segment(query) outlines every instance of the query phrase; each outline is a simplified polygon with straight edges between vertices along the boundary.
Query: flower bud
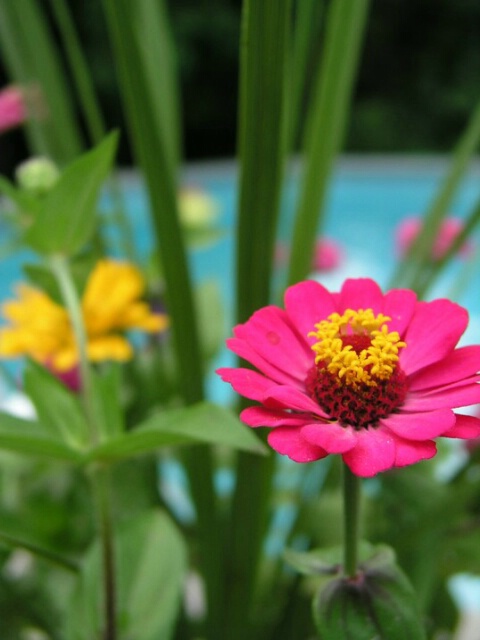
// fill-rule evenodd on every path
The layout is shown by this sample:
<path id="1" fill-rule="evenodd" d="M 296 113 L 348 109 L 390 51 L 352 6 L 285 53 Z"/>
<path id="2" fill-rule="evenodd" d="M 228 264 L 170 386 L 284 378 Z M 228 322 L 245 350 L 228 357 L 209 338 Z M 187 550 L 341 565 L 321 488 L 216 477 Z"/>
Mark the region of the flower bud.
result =
<path id="1" fill-rule="evenodd" d="M 59 170 L 55 163 L 48 158 L 44 157 L 35 157 L 21 163 L 17 168 L 15 174 L 19 187 L 35 195 L 44 195 L 54 186 L 58 179 L 60 174 Z"/>
<path id="2" fill-rule="evenodd" d="M 386 548 L 360 565 L 358 574 L 354 578 L 342 576 L 330 579 L 313 600 L 313 614 L 320 640 L 337 640 L 341 638 L 355 640 L 371 640 L 375 638 L 382 640 L 425 640 L 426 636 L 420 616 L 414 591 L 406 577 L 394 563 L 393 553 Z"/>

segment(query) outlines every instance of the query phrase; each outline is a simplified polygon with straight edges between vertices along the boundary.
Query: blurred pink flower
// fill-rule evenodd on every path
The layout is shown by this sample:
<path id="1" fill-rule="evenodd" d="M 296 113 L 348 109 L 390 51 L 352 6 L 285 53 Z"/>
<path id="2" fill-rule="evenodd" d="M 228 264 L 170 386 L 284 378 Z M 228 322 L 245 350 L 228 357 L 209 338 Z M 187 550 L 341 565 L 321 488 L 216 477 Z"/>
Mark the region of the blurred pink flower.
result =
<path id="1" fill-rule="evenodd" d="M 343 257 L 342 249 L 338 243 L 331 239 L 326 237 L 322 237 L 316 242 L 313 264 L 313 269 L 316 271 L 330 271 L 338 267 Z"/>
<path id="2" fill-rule="evenodd" d="M 24 92 L 18 87 L 13 85 L 0 90 L 0 133 L 17 127 L 23 124 L 27 117 Z"/>
<path id="3" fill-rule="evenodd" d="M 240 418 L 251 427 L 270 427 L 268 442 L 273 449 L 297 462 L 309 462 L 339 453 L 355 475 L 369 477 L 394 467 L 400 467 L 431 458 L 436 454 L 435 437 L 471 439 L 480 436 L 480 419 L 456 413 L 451 409 L 480 403 L 480 346 L 455 348 L 468 323 L 468 311 L 445 298 L 423 303 L 412 290 L 392 290 L 384 294 L 372 279 L 348 279 L 339 293 L 332 293 L 315 281 L 305 281 L 288 288 L 285 295 L 285 309 L 271 305 L 256 311 L 248 321 L 234 328 L 234 337 L 227 340 L 229 349 L 257 368 L 219 368 L 218 374 L 240 394 L 260 404 L 243 410 Z"/>
<path id="4" fill-rule="evenodd" d="M 455 239 L 463 228 L 463 222 L 456 218 L 451 217 L 445 219 L 442 223 L 438 234 L 433 245 L 432 258 L 437 261 L 442 258 L 448 250 Z M 417 217 L 408 217 L 399 224 L 396 231 L 396 245 L 398 254 L 402 257 L 405 255 L 421 230 L 423 222 L 421 218 Z M 468 241 L 462 245 L 458 253 L 464 257 L 468 257 L 472 250 L 472 243 Z"/>
<path id="5" fill-rule="evenodd" d="M 312 270 L 326 272 L 331 271 L 338 267 L 343 257 L 343 252 L 341 246 L 335 240 L 325 237 L 317 239 L 312 264 Z M 284 243 L 278 243 L 275 248 L 275 261 L 277 265 L 282 265 L 286 263 L 289 257 L 289 247 Z"/>

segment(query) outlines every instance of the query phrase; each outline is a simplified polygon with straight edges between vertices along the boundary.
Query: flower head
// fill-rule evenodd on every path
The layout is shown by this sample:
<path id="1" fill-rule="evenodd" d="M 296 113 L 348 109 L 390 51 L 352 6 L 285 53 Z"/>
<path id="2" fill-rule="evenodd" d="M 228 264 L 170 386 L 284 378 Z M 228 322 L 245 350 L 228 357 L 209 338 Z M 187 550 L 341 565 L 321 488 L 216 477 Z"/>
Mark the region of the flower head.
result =
<path id="1" fill-rule="evenodd" d="M 87 356 L 93 362 L 108 360 L 126 361 L 132 357 L 133 349 L 123 333 L 130 329 L 138 329 L 148 332 L 160 332 L 168 326 L 168 318 L 164 315 L 152 313 L 147 303 L 141 300 L 145 287 L 141 272 L 132 264 L 105 259 L 98 262 L 88 279 L 82 299 L 83 319 L 87 335 Z M 2 308 L 3 314 L 10 324 L 0 330 L 0 357 L 16 357 L 26 354 L 54 371 L 65 373 L 73 369 L 78 362 L 79 357 L 74 333 L 67 310 L 58 304 L 42 291 L 23 284 L 18 290 L 18 299 L 5 303 Z"/>
<path id="2" fill-rule="evenodd" d="M 480 346 L 456 347 L 468 323 L 468 315 L 465 309 L 445 299 L 423 302 L 410 290 L 392 290 L 384 294 L 372 279 L 348 279 L 339 293 L 332 293 L 315 281 L 306 281 L 286 289 L 285 309 L 269 306 L 260 309 L 245 323 L 237 326 L 227 344 L 230 349 L 257 369 L 223 368 L 217 371 L 239 393 L 260 404 L 243 410 L 241 417 L 251 427 L 271 427 L 267 440 L 273 449 L 297 462 L 309 462 L 339 453 L 355 475 L 368 477 L 391 468 L 405 466 L 434 456 L 436 452 L 435 438 L 442 436 L 467 439 L 480 436 L 480 419 L 456 413 L 452 409 L 479 403 L 480 397 Z"/>
<path id="3" fill-rule="evenodd" d="M 442 223 L 432 248 L 432 260 L 439 260 L 445 255 L 456 238 L 463 229 L 463 225 L 462 221 L 456 218 L 451 217 L 445 219 Z M 396 229 L 396 239 L 397 251 L 400 256 L 404 256 L 422 229 L 422 220 L 417 217 L 408 217 L 403 220 Z M 462 257 L 468 257 L 472 250 L 472 243 L 467 241 L 461 247 L 459 253 Z"/>
<path id="4" fill-rule="evenodd" d="M 0 133 L 21 126 L 27 118 L 27 112 L 24 93 L 20 88 L 12 85 L 5 88 L 0 91 Z"/>
<path id="5" fill-rule="evenodd" d="M 341 246 L 335 241 L 326 237 L 321 237 L 316 242 L 312 268 L 316 271 L 328 272 L 337 268 L 340 264 L 343 258 Z"/>

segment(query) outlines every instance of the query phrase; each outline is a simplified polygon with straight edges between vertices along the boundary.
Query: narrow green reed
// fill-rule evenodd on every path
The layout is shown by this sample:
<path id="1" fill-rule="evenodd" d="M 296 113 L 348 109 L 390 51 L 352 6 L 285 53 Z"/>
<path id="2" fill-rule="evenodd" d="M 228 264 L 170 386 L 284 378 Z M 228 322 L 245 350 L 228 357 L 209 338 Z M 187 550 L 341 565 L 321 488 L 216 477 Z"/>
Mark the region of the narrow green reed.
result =
<path id="1" fill-rule="evenodd" d="M 414 284 L 414 288 L 420 297 L 424 297 L 428 290 L 433 284 L 435 280 L 445 268 L 453 257 L 458 253 L 462 246 L 468 239 L 480 223 L 480 201 L 477 201 L 471 212 L 464 221 L 464 225 L 462 229 L 452 242 L 449 248 L 441 258 L 422 271 L 421 275 Z M 469 280 L 465 278 L 465 281 L 456 283 L 456 288 L 459 292 L 462 287 Z"/>
<path id="2" fill-rule="evenodd" d="M 323 47 L 321 53 L 321 62 L 318 66 L 304 133 L 304 159 L 298 205 L 294 222 L 292 247 L 288 279 L 288 283 L 292 284 L 305 278 L 309 274 L 317 234 L 335 160 L 343 141 L 351 97 L 358 66 L 370 0 L 332 0 L 327 13 Z"/>
<path id="3" fill-rule="evenodd" d="M 290 152 L 294 149 L 298 140 L 302 135 L 304 123 L 303 112 L 303 106 L 308 94 L 312 60 L 315 60 L 315 52 L 318 47 L 325 4 L 316 0 L 300 0 L 296 5 L 295 23 L 293 33 L 292 54 L 290 68 L 291 87 L 289 93 L 289 126 L 287 147 Z"/>
<path id="4" fill-rule="evenodd" d="M 116 564 L 114 542 L 114 532 L 112 520 L 110 490 L 110 471 L 108 467 L 94 466 L 89 471 L 89 477 L 97 509 L 97 524 L 102 556 L 103 572 L 103 619 L 102 640 L 117 640 L 118 636 L 117 623 L 117 603 Z M 102 432 L 102 424 L 96 415 L 93 384 L 87 353 L 87 342 L 88 338 L 84 324 L 81 303 L 69 267 L 68 259 L 61 255 L 54 255 L 49 260 L 51 271 L 56 279 L 73 328 L 78 352 L 81 381 L 81 392 L 85 414 L 90 430 L 90 440 L 92 445 L 98 445 L 106 434 Z"/>
<path id="5" fill-rule="evenodd" d="M 83 52 L 73 20 L 67 3 L 63 0 L 50 0 L 53 15 L 57 24 L 74 84 L 80 105 L 84 114 L 86 127 L 88 131 L 89 140 L 92 145 L 98 144 L 105 135 L 106 131 L 104 120 L 97 98 L 86 58 Z"/>
<path id="6" fill-rule="evenodd" d="M 237 318 L 239 322 L 245 321 L 256 309 L 268 303 L 271 295 L 272 263 L 285 164 L 287 115 L 286 106 L 291 5 L 290 0 L 268 0 L 261 2 L 246 0 L 243 5 L 240 58 L 239 154 L 240 165 L 239 188 L 239 209 L 237 235 Z M 274 457 L 259 461 L 249 454 L 239 454 L 236 469 L 236 481 L 225 562 L 227 567 L 226 584 L 225 633 L 233 640 L 249 637 L 249 614 L 269 511 Z"/>
<path id="7" fill-rule="evenodd" d="M 158 78 L 173 76 L 168 66 L 173 62 L 170 56 L 158 56 L 159 48 L 145 48 L 145 16 L 151 15 L 155 5 L 149 0 L 143 0 L 133 3 L 129 0 L 104 0 L 103 4 L 113 49 L 132 148 L 146 179 L 156 246 L 161 257 L 166 289 L 166 301 L 171 320 L 174 344 L 177 358 L 179 391 L 188 405 L 203 399 L 203 366 L 191 282 L 177 208 L 177 180 L 175 158 L 179 155 L 173 147 L 175 137 L 168 134 L 175 127 L 170 109 L 158 110 L 158 95 L 151 91 L 151 72 L 155 67 Z M 212 639 L 218 625 L 215 620 L 216 612 L 215 605 L 220 601 L 221 587 L 218 557 L 220 531 L 216 523 L 216 501 L 213 483 L 213 464 L 211 450 L 205 446 L 194 449 L 184 448 L 183 457 L 197 514 L 198 535 L 200 548 L 198 556 L 206 583 L 209 617 L 207 635 Z M 149 25 L 149 39 L 153 39 L 155 23 L 152 18 Z M 158 38 L 163 34 L 159 27 Z"/>
<path id="8" fill-rule="evenodd" d="M 3 59 L 9 75 L 17 82 L 28 87 L 28 95 L 32 116 L 26 125 L 26 131 L 30 146 L 35 154 L 49 156 L 61 165 L 75 158 L 82 150 L 84 145 L 61 63 L 61 59 L 52 34 L 42 11 L 35 0 L 0 0 L 0 44 L 2 48 Z"/>
<path id="9" fill-rule="evenodd" d="M 426 289 L 426 285 L 422 282 L 425 274 L 429 272 L 428 279 L 430 285 L 435 274 L 436 265 L 433 266 L 433 275 L 429 267 L 429 258 L 436 235 L 452 201 L 468 168 L 469 163 L 480 142 L 480 104 L 478 104 L 472 114 L 467 125 L 454 150 L 447 173 L 440 187 L 435 193 L 434 197 L 425 215 L 424 223 L 420 232 L 405 256 L 399 263 L 391 281 L 391 286 L 409 287 L 423 293 Z M 449 252 L 448 259 L 454 254 Z M 441 262 L 443 268 L 445 260 Z M 463 240 L 467 237 L 462 234 Z"/>

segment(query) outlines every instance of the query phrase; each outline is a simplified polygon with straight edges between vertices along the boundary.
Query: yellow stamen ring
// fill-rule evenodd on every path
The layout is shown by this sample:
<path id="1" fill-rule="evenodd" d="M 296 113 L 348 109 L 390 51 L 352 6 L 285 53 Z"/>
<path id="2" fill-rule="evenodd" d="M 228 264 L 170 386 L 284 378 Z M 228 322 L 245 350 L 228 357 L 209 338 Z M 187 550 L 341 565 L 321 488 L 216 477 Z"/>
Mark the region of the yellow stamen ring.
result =
<path id="1" fill-rule="evenodd" d="M 388 330 L 387 322 L 392 319 L 382 314 L 375 315 L 372 309 L 362 309 L 356 310 L 348 309 L 342 314 L 334 313 L 314 326 L 316 330 L 307 334 L 318 339 L 311 347 L 315 354 L 315 363 L 335 376 L 345 384 L 355 386 L 359 385 L 376 386 L 379 380 L 388 380 L 393 373 L 397 364 L 399 350 L 407 345 L 401 340 L 398 332 Z"/>

